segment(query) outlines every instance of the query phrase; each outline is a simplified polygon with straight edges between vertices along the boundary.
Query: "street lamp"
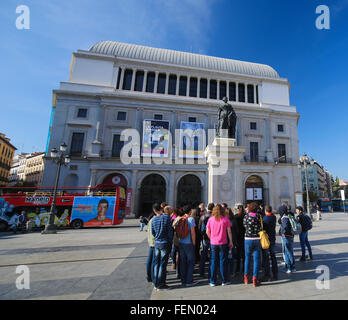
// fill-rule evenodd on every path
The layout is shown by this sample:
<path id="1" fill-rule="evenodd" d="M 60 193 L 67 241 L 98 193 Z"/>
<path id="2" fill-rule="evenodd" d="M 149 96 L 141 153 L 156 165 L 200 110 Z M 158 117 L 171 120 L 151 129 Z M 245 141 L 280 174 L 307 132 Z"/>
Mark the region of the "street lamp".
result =
<path id="1" fill-rule="evenodd" d="M 298 165 L 297 163 L 299 169 L 302 169 L 303 167 L 305 174 L 306 185 L 307 205 L 307 212 L 310 216 L 312 220 L 313 219 L 312 215 L 310 211 L 309 196 L 308 178 L 308 174 L 307 170 L 309 165 L 313 166 L 314 162 L 314 160 L 313 158 L 309 159 L 306 154 L 305 152 L 299 159 Z"/>
<path id="2" fill-rule="evenodd" d="M 67 146 L 64 142 L 60 147 L 60 154 L 56 148 L 53 148 L 50 153 L 53 162 L 55 162 L 58 166 L 57 170 L 55 183 L 53 196 L 53 200 L 51 206 L 49 218 L 49 223 L 45 225 L 45 230 L 42 231 L 42 234 L 55 234 L 56 232 L 56 226 L 54 223 L 55 214 L 56 208 L 56 198 L 60 172 L 61 168 L 62 165 L 67 166 L 70 162 L 70 156 L 63 153 L 67 150 Z"/>

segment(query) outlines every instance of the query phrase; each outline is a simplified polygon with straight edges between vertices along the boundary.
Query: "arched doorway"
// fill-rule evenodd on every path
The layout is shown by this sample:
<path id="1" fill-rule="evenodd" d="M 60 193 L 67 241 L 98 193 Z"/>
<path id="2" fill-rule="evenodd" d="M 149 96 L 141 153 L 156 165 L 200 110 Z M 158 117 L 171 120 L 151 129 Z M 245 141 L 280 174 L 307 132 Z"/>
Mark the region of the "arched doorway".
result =
<path id="1" fill-rule="evenodd" d="M 166 181 L 161 175 L 157 174 L 150 174 L 144 178 L 141 184 L 140 191 L 139 209 L 137 215 L 140 216 L 149 216 L 152 212 L 152 206 L 155 202 L 160 203 L 166 201 Z"/>
<path id="2" fill-rule="evenodd" d="M 180 179 L 178 184 L 177 195 L 177 206 L 180 207 L 184 205 L 190 205 L 193 207 L 198 206 L 202 201 L 202 187 L 200 179 L 196 176 L 192 174 L 187 174 Z"/>
<path id="3" fill-rule="evenodd" d="M 256 175 L 252 175 L 250 176 L 249 176 L 245 183 L 245 195 L 246 203 L 254 202 L 255 201 L 259 203 L 259 204 L 263 204 L 264 202 L 264 189 L 263 182 L 262 178 Z"/>

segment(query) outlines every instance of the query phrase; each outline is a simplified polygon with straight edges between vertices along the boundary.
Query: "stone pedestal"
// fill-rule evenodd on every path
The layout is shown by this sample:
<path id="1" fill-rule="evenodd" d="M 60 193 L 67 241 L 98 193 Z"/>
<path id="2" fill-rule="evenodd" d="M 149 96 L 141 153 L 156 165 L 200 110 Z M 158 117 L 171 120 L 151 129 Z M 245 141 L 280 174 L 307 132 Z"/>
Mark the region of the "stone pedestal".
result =
<path id="1" fill-rule="evenodd" d="M 245 154 L 246 148 L 244 147 L 236 146 L 236 139 L 226 138 L 215 138 L 212 145 L 208 145 L 205 151 L 205 155 L 207 158 L 209 175 L 208 184 L 208 203 L 212 202 L 221 204 L 226 202 L 228 206 L 233 208 L 236 203 L 243 203 L 243 193 L 244 187 L 242 184 L 240 173 L 240 161 Z"/>

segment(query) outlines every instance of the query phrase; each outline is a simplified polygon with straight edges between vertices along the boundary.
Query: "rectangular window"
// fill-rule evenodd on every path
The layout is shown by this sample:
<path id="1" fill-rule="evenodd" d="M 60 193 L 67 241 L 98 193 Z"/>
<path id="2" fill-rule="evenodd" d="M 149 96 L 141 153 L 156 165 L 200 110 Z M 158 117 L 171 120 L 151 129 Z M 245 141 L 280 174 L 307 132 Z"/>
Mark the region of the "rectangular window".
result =
<path id="1" fill-rule="evenodd" d="M 200 79 L 200 98 L 207 98 L 207 79 Z"/>
<path id="2" fill-rule="evenodd" d="M 122 148 L 125 142 L 120 140 L 121 135 L 119 134 L 115 134 L 113 138 L 112 153 L 112 157 L 120 157 L 120 153 Z"/>
<path id="3" fill-rule="evenodd" d="M 187 93 L 187 77 L 185 76 L 180 76 L 179 85 L 179 95 L 181 96 L 185 96 L 187 95 L 186 91 Z"/>
<path id="4" fill-rule="evenodd" d="M 255 122 L 250 122 L 250 129 L 252 130 L 256 130 L 257 128 L 257 123 Z"/>
<path id="5" fill-rule="evenodd" d="M 189 122 L 196 122 L 196 117 L 189 117 Z"/>
<path id="6" fill-rule="evenodd" d="M 258 142 L 250 142 L 250 160 L 254 162 L 258 162 Z"/>
<path id="7" fill-rule="evenodd" d="M 278 124 L 278 132 L 284 132 L 284 125 L 280 124 Z"/>
<path id="8" fill-rule="evenodd" d="M 245 85 L 241 83 L 239 83 L 238 86 L 238 101 L 241 102 L 245 102 Z"/>
<path id="9" fill-rule="evenodd" d="M 248 85 L 247 86 L 247 95 L 248 103 L 254 103 L 254 86 L 250 84 Z"/>
<path id="10" fill-rule="evenodd" d="M 259 95 L 258 90 L 259 86 L 256 86 L 256 103 L 259 104 Z"/>
<path id="11" fill-rule="evenodd" d="M 70 153 L 72 156 L 81 156 L 82 154 L 84 137 L 84 133 L 76 132 L 74 132 L 72 136 L 71 144 Z"/>
<path id="12" fill-rule="evenodd" d="M 177 76 L 175 75 L 171 75 L 170 74 L 169 79 L 168 94 L 172 95 L 176 95 Z"/>
<path id="13" fill-rule="evenodd" d="M 236 101 L 236 83 L 232 82 L 230 82 L 229 85 L 229 101 Z"/>
<path id="14" fill-rule="evenodd" d="M 197 80 L 198 82 L 197 78 L 190 78 L 190 79 L 189 96 L 192 97 L 197 97 Z"/>
<path id="15" fill-rule="evenodd" d="M 286 162 L 286 145 L 284 144 L 278 144 L 278 154 L 279 162 Z"/>
<path id="16" fill-rule="evenodd" d="M 77 117 L 82 118 L 86 118 L 87 116 L 87 109 L 83 108 L 79 108 L 78 110 Z"/>
<path id="17" fill-rule="evenodd" d="M 162 120 L 163 119 L 163 115 L 161 114 L 155 114 L 154 117 L 155 120 Z"/>
<path id="18" fill-rule="evenodd" d="M 158 76 L 157 90 L 157 94 L 158 93 L 164 94 L 165 93 L 166 79 L 166 74 L 162 73 L 161 72 Z"/>
<path id="19" fill-rule="evenodd" d="M 155 73 L 153 72 L 149 72 L 147 76 L 146 92 L 154 92 L 155 77 Z"/>
<path id="20" fill-rule="evenodd" d="M 118 77 L 117 82 L 116 89 L 119 89 L 120 82 L 122 70 L 120 67 L 118 70 Z"/>
<path id="21" fill-rule="evenodd" d="M 131 86 L 133 73 L 133 70 L 129 69 L 126 69 L 124 74 L 123 89 L 124 90 L 131 90 Z"/>
<path id="22" fill-rule="evenodd" d="M 217 81 L 215 80 L 210 80 L 210 99 L 217 99 Z"/>
<path id="23" fill-rule="evenodd" d="M 144 71 L 138 71 L 136 72 L 135 87 L 135 91 L 140 91 L 140 93 L 143 89 L 144 73 Z"/>
<path id="24" fill-rule="evenodd" d="M 227 88 L 226 86 L 226 82 L 224 81 L 220 81 L 219 88 L 219 99 L 221 100 L 225 97 L 227 97 L 227 93 L 226 88 Z"/>
<path id="25" fill-rule="evenodd" d="M 121 121 L 125 121 L 126 119 L 127 113 L 123 111 L 119 111 L 117 114 L 117 120 Z"/>

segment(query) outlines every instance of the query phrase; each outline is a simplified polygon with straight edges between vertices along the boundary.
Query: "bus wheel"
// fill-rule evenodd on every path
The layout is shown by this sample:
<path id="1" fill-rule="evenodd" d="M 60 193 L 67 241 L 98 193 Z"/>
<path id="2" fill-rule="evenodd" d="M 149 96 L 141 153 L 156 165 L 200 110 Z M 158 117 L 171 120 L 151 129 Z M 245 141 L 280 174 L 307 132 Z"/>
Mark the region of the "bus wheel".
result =
<path id="1" fill-rule="evenodd" d="M 83 221 L 79 219 L 76 219 L 71 222 L 71 227 L 74 229 L 81 229 L 83 226 Z"/>

